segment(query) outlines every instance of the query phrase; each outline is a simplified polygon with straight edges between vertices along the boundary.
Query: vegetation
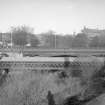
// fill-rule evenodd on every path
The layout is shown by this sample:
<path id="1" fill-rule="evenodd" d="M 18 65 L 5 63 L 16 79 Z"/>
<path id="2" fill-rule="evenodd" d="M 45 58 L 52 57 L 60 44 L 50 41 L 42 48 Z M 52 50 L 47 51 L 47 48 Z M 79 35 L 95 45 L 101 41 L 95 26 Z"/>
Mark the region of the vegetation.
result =
<path id="1" fill-rule="evenodd" d="M 79 48 L 87 48 L 88 46 L 88 40 L 89 42 L 87 35 L 83 34 L 84 33 L 80 33 L 76 35 L 74 39 L 73 38 L 72 47 L 76 48 L 74 47 Z"/>
<path id="2" fill-rule="evenodd" d="M 62 91 L 73 86 L 73 84 L 78 84 L 74 82 L 76 81 L 70 77 L 70 78 L 64 80 L 59 78 L 57 74 L 58 73 L 53 74 L 51 73 L 49 74 L 45 72 L 46 73 L 41 74 L 40 72 L 30 71 L 26 71 L 22 70 L 24 71 L 12 71 L 7 77 L 5 81 L 0 88 L 0 104 L 5 105 L 49 105 L 47 104 L 48 102 L 47 97 L 49 89 L 53 94 L 58 93 L 56 94 L 62 93 Z M 57 104 L 57 102 L 58 100 L 55 99 Z M 64 94 L 62 97 L 64 98 Z M 72 84 L 72 85 L 69 84 L 73 83 Z M 55 98 L 55 95 L 54 96 Z"/>
<path id="3" fill-rule="evenodd" d="M 11 29 L 12 33 L 12 37 L 11 35 L 12 39 L 12 41 L 14 46 L 27 46 L 28 43 L 31 47 L 35 47 L 39 44 L 39 40 L 33 33 L 33 29 L 29 27 L 25 26 L 20 26 L 22 27 L 12 27 L 12 31 Z"/>
<path id="4" fill-rule="evenodd" d="M 10 32 L 2 33 L 0 33 L 0 44 L 2 48 L 2 45 L 8 45 L 12 42 L 13 47 L 16 46 L 24 47 L 29 46 L 27 47 L 43 48 L 68 48 L 66 49 L 71 48 L 105 48 L 105 35 L 104 33 L 100 33 L 101 34 L 99 35 L 96 34 L 100 34 L 99 33 L 95 33 L 95 35 L 89 36 L 89 34 L 84 32 L 85 31 L 82 31 L 79 33 L 73 35 L 71 34 L 58 34 L 55 32 L 51 30 L 50 30 L 47 32 L 38 34 L 34 34 L 33 29 L 33 28 L 26 26 L 22 26 L 18 27 L 12 27 Z"/>
<path id="5" fill-rule="evenodd" d="M 0 86 L 0 104 L 3 105 L 42 105 L 47 105 L 48 101 L 47 99 L 48 91 L 50 90 L 54 96 L 54 99 L 57 105 L 61 105 L 61 104 L 66 98 L 66 97 L 80 94 L 81 97 L 79 98 L 83 99 L 85 98 L 87 99 L 88 97 L 97 95 L 104 93 L 104 84 L 103 86 L 104 80 L 104 68 L 103 63 L 98 60 L 98 58 L 90 58 L 92 59 L 89 63 L 85 64 L 77 65 L 75 68 L 75 65 L 71 67 L 69 71 L 65 71 L 65 72 L 67 76 L 62 77 L 60 76 L 62 73 L 61 74 L 57 72 L 53 73 L 44 72 L 42 73 L 38 71 L 29 71 L 23 70 L 15 71 L 11 71 L 3 81 L 4 81 Z M 79 75 L 77 75 L 78 71 L 76 70 L 81 70 L 81 72 L 79 72 Z M 89 58 L 86 58 L 84 59 L 88 61 Z M 82 58 L 77 58 L 77 60 L 80 59 Z M 75 73 L 72 72 L 75 71 Z"/>

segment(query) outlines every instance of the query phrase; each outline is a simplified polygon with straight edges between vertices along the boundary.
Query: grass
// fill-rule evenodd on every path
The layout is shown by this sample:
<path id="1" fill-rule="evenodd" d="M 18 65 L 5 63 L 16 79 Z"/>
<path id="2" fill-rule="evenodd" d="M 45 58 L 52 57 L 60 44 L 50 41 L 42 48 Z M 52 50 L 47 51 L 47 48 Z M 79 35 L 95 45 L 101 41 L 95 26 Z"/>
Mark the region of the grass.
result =
<path id="1" fill-rule="evenodd" d="M 54 94 L 54 98 L 57 104 L 61 104 L 64 99 L 68 96 L 77 94 L 81 92 L 84 92 L 86 86 L 88 86 L 88 82 L 91 81 L 90 79 L 94 73 L 95 72 L 102 66 L 102 64 L 98 65 L 97 66 L 96 60 L 94 63 L 92 60 L 92 63 L 90 62 L 91 65 L 84 65 L 75 67 L 71 67 L 70 69 L 69 73 L 70 73 L 69 77 L 65 78 L 59 78 L 59 77 L 58 73 L 49 73 L 49 74 L 46 72 L 41 74 L 40 72 L 32 71 L 28 71 L 24 70 L 14 71 L 10 72 L 6 79 L 0 88 L 0 105 L 47 105 L 47 98 L 46 98 L 48 90 L 52 90 L 50 91 Z M 72 71 L 71 73 L 70 71 L 76 70 L 74 69 L 83 71 L 82 72 L 82 75 L 78 75 L 75 73 L 73 73 L 77 75 L 72 75 Z M 67 73 L 68 75 L 68 70 Z"/>

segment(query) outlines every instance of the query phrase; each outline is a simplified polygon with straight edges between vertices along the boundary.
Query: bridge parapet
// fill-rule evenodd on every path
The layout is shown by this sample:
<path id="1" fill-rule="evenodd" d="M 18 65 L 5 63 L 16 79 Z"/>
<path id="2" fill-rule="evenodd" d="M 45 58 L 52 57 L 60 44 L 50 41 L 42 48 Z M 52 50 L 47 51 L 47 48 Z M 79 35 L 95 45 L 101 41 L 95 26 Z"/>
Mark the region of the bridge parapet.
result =
<path id="1" fill-rule="evenodd" d="M 97 56 L 95 55 L 100 56 L 105 56 L 105 49 L 42 49 L 38 48 L 40 49 L 30 48 L 3 48 L 5 49 L 0 49 L 0 52 L 5 52 L 6 53 L 10 52 L 19 53 L 23 53 L 23 55 L 41 55 L 46 56 L 61 55 L 67 55 L 82 56 L 89 56 L 93 55 Z"/>
<path id="2" fill-rule="evenodd" d="M 36 70 L 64 70 L 64 63 L 62 62 L 1 62 L 0 64 L 0 68 L 3 69 L 8 68 L 13 69 L 17 69 L 17 70 L 21 69 L 26 70 L 24 69 L 31 70 L 29 69 Z"/>
<path id="3" fill-rule="evenodd" d="M 94 63 L 95 62 L 91 63 L 93 62 L 80 62 L 78 61 L 68 62 L 68 66 L 66 67 L 65 68 L 65 63 L 63 62 L 55 62 L 57 61 L 53 62 L 27 62 L 23 61 L 25 62 L 22 61 L 18 62 L 20 61 L 12 62 L 14 61 L 9 61 L 5 62 L 7 61 L 3 61 L 1 62 L 0 63 L 0 68 L 2 69 L 9 68 L 11 70 L 56 70 L 60 71 L 65 70 L 70 70 L 72 68 L 78 68 L 79 70 L 79 67 L 85 68 L 101 66 L 102 64 L 102 62 L 98 62 Z"/>

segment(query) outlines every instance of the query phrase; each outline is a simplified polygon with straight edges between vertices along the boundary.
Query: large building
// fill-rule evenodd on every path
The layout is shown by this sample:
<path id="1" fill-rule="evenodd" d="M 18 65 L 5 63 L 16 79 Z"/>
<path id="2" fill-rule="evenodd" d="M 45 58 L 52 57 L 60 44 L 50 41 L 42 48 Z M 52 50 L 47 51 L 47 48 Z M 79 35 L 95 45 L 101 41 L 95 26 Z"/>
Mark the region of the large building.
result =
<path id="1" fill-rule="evenodd" d="M 101 35 L 105 35 L 105 29 L 102 30 L 98 29 L 92 29 L 84 27 L 81 31 L 83 33 L 89 36 L 90 37 L 98 36 Z"/>

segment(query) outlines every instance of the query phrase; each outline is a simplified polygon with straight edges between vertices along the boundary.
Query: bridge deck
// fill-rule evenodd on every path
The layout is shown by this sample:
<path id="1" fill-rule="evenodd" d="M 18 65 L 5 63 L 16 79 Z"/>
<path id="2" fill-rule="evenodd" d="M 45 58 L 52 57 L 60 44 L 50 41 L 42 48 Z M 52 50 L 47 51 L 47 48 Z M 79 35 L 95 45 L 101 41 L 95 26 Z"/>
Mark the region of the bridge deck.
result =
<path id="1" fill-rule="evenodd" d="M 20 53 L 21 52 L 25 55 L 31 54 L 32 55 L 52 55 L 50 56 L 55 55 L 78 55 L 76 56 L 81 55 L 105 55 L 105 49 L 40 49 L 26 48 L 21 49 L 23 48 L 6 48 L 4 49 L 0 49 L 0 52 L 16 52 Z"/>

